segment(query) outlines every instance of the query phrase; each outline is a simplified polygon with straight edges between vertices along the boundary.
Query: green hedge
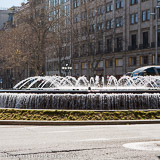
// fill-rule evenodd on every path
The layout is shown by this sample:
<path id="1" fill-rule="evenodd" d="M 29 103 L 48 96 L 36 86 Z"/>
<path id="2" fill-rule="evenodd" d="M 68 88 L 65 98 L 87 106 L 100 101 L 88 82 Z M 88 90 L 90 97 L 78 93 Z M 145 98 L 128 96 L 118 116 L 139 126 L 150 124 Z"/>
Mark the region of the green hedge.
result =
<path id="1" fill-rule="evenodd" d="M 77 121 L 96 120 L 135 120 L 154 119 L 160 119 L 160 110 L 152 111 L 108 111 L 104 112 L 98 111 L 78 111 L 50 110 L 32 110 L 4 109 L 0 109 L 0 120 L 38 120 L 57 121 Z"/>

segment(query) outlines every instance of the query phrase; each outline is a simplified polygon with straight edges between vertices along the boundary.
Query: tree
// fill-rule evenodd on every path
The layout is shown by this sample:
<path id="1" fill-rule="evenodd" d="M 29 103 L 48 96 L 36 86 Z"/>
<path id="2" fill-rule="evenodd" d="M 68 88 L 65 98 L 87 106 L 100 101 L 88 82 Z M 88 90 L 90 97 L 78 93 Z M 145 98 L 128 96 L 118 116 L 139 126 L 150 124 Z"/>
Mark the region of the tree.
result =
<path id="1" fill-rule="evenodd" d="M 79 15 L 79 16 L 81 20 L 77 22 L 74 26 L 81 31 L 81 39 L 75 37 L 75 38 L 74 42 L 78 44 L 79 48 L 81 48 L 81 56 L 83 56 L 89 64 L 88 68 L 90 69 L 90 75 L 93 77 L 101 62 L 105 56 L 104 53 L 106 52 L 112 53 L 121 51 L 125 51 L 124 47 L 123 47 L 126 42 L 127 44 L 127 42 L 123 33 L 122 32 L 118 32 L 118 28 L 123 26 L 123 22 L 125 21 L 123 18 L 123 12 L 120 11 L 122 10 L 115 10 L 115 14 L 110 14 L 106 19 L 106 12 L 111 12 L 111 7 L 113 11 L 113 6 L 112 2 L 106 3 L 106 0 L 100 1 L 97 0 L 93 2 L 83 0 L 85 1 L 81 1 L 81 5 L 79 9 L 74 9 L 74 15 Z M 117 6 L 122 7 L 124 7 L 119 5 L 124 5 L 121 3 Z M 106 46 L 106 41 L 107 43 L 109 42 L 111 44 L 107 45 Z M 106 10 L 109 8 L 109 11 Z M 108 25 L 109 23 L 109 27 L 108 29 Z M 108 39 L 109 37 L 109 41 L 107 41 Z M 106 47 L 110 47 L 109 49 Z M 82 49 L 85 48 L 84 50 Z"/>
<path id="2" fill-rule="evenodd" d="M 21 78 L 25 76 L 24 75 L 26 68 L 27 55 L 26 52 L 24 52 L 21 42 L 24 37 L 22 37 L 21 30 L 14 28 L 13 29 L 4 31 L 1 31 L 0 34 L 1 38 L 0 43 L 1 48 L 0 49 L 0 59 L 2 66 L 1 64 L 1 69 L 3 73 L 3 75 L 2 75 L 6 81 L 10 79 L 10 81 L 12 80 L 13 76 L 17 78 L 17 80 L 23 79 Z"/>
<path id="3" fill-rule="evenodd" d="M 103 42 L 103 36 L 104 24 L 99 22 L 98 20 L 99 20 L 103 10 L 100 8 L 98 7 L 100 6 L 102 2 L 96 0 L 94 3 L 94 7 L 89 7 L 93 5 L 90 1 L 83 1 L 83 5 L 82 3 L 81 6 L 80 11 L 73 13 L 74 18 L 76 16 L 74 15 L 79 15 L 79 19 L 81 19 L 81 22 L 77 21 L 79 22 L 75 23 L 73 30 L 75 30 L 76 27 L 78 31 L 79 29 L 79 38 L 77 38 L 77 34 L 76 33 L 73 41 L 77 44 L 78 48 L 80 48 L 80 56 L 86 57 L 86 61 L 90 62 L 89 63 L 88 66 L 90 69 L 90 75 L 93 76 L 94 76 L 96 70 L 99 64 L 102 59 L 103 55 L 103 45 L 98 43 L 102 41 L 99 40 L 102 40 Z"/>
<path id="4" fill-rule="evenodd" d="M 50 31 L 51 31 L 50 38 L 52 46 L 50 48 L 50 52 L 53 59 L 54 57 L 54 61 L 52 61 L 52 63 L 56 64 L 54 69 L 56 70 L 57 68 L 59 76 L 60 75 L 63 75 L 62 66 L 63 66 L 71 60 L 70 50 L 71 44 L 71 29 L 72 23 L 71 25 L 70 9 L 69 4 L 64 6 L 62 5 L 64 4 L 51 4 L 49 10 L 53 11 L 51 13 L 52 18 L 50 19 L 53 20 L 55 22 Z"/>
<path id="5" fill-rule="evenodd" d="M 13 25 L 16 27 L 10 28 L 0 32 L 1 37 L 0 42 L 0 60 L 2 65 L 1 67 L 4 71 L 5 72 L 9 70 L 10 74 L 14 74 L 14 77 L 18 80 L 24 79 L 26 76 L 35 75 L 41 75 L 45 73 L 46 55 L 46 50 L 47 46 L 50 42 L 49 36 L 50 32 L 50 28 L 57 22 L 55 21 L 49 21 L 50 16 L 49 12 L 46 8 L 47 3 L 43 3 L 37 6 L 37 5 L 31 2 L 29 6 L 28 3 L 26 7 L 24 4 L 22 8 L 20 11 L 15 14 L 14 18 L 16 23 Z"/>
<path id="6" fill-rule="evenodd" d="M 26 51 L 27 50 L 31 53 L 29 59 L 30 57 L 29 65 L 30 67 L 33 71 L 35 75 L 41 75 L 45 74 L 45 66 L 46 58 L 45 60 L 46 54 L 45 50 L 48 43 L 48 35 L 50 30 L 49 30 L 53 24 L 53 21 L 49 21 L 49 13 L 47 9 L 46 11 L 46 3 L 43 3 L 37 6 L 37 5 L 31 2 L 29 9 L 27 14 L 21 16 L 20 18 L 23 19 L 24 25 L 29 28 L 29 33 L 28 42 L 32 42 L 31 43 L 27 43 L 26 47 Z"/>

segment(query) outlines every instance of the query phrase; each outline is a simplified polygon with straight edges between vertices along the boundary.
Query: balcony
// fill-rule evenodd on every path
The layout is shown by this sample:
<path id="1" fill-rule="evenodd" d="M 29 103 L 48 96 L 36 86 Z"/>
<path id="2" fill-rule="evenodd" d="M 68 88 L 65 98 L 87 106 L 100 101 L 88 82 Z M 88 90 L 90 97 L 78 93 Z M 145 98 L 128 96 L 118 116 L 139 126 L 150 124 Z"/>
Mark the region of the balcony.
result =
<path id="1" fill-rule="evenodd" d="M 112 53 L 112 48 L 107 48 L 109 49 L 105 49 L 104 52 L 105 54 L 110 53 Z"/>
<path id="2" fill-rule="evenodd" d="M 136 45 L 132 45 L 134 46 L 128 46 L 128 51 L 135 50 L 139 47 Z"/>
<path id="3" fill-rule="evenodd" d="M 121 47 L 119 48 L 114 48 L 114 52 L 119 52 L 123 51 L 123 48 Z"/>
<path id="4" fill-rule="evenodd" d="M 150 48 L 150 44 L 148 43 L 144 44 L 139 44 L 139 49 L 145 49 Z"/>

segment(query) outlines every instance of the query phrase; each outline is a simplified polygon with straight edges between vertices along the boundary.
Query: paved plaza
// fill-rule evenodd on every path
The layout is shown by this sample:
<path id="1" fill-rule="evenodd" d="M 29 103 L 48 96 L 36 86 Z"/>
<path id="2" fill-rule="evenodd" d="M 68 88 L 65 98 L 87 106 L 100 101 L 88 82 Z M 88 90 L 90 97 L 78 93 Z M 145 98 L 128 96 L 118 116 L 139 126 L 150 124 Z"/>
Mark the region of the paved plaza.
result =
<path id="1" fill-rule="evenodd" d="M 160 124 L 155 125 L 151 125 L 131 125 L 97 126 L 4 126 L 0 126 L 0 160 L 30 160 L 28 159 L 37 160 L 101 160 L 156 160 L 160 159 Z"/>

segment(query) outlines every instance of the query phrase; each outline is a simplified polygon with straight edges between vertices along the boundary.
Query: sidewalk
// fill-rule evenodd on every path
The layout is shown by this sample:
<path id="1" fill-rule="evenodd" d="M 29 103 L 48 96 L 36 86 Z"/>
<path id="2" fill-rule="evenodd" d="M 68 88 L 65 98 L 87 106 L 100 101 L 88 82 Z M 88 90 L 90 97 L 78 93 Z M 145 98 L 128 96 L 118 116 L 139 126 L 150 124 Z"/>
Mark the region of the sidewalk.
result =
<path id="1" fill-rule="evenodd" d="M 101 121 L 33 121 L 17 120 L 1 120 L 0 123 L 0 125 L 40 125 L 38 126 L 47 125 L 45 126 L 49 125 L 53 126 L 58 125 L 128 125 L 133 124 L 131 125 L 138 124 L 160 124 L 160 120 L 117 120 Z"/>

